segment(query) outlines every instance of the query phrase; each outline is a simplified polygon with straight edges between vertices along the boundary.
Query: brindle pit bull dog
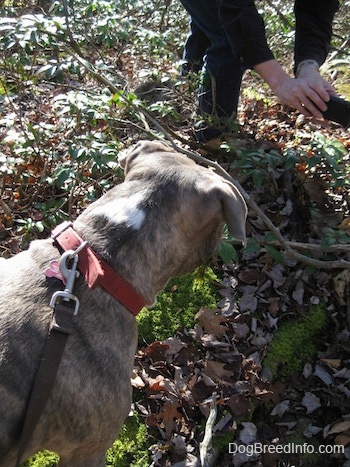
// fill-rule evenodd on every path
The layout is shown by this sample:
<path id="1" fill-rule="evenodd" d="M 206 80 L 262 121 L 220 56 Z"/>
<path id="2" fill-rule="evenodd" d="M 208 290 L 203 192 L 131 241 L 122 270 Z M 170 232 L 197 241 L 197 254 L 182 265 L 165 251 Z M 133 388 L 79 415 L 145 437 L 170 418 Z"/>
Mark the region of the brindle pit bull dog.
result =
<path id="1" fill-rule="evenodd" d="M 125 169 L 125 180 L 87 208 L 73 224 L 74 232 L 87 242 L 92 250 L 127 281 L 148 306 L 154 304 L 158 292 L 162 290 L 170 278 L 191 271 L 210 258 L 217 248 L 221 238 L 223 225 L 226 221 L 232 235 L 244 243 L 245 233 L 246 206 L 240 194 L 234 186 L 210 170 L 199 166 L 185 156 L 160 143 L 143 141 L 119 162 Z M 35 430 L 24 454 L 23 459 L 42 449 L 52 450 L 60 454 L 60 467 L 93 467 L 104 466 L 105 452 L 115 440 L 131 406 L 131 388 L 130 379 L 137 342 L 137 327 L 134 315 L 101 286 L 89 288 L 90 278 L 81 274 L 76 281 L 73 292 L 80 300 L 80 309 L 74 319 L 73 330 L 67 341 L 54 386 Z M 47 273 L 51 260 L 60 260 L 60 252 L 52 239 L 32 241 L 29 249 L 10 259 L 0 261 L 0 467 L 15 466 L 19 440 L 28 400 L 47 336 L 52 310 L 49 305 L 53 292 L 65 288 L 60 279 Z"/>

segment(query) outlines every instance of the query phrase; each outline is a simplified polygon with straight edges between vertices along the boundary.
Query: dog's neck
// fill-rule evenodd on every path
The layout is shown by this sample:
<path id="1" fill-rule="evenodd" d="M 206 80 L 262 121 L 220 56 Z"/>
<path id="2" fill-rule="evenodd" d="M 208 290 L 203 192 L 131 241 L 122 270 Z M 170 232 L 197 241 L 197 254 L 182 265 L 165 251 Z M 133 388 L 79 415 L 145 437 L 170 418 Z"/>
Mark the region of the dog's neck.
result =
<path id="1" fill-rule="evenodd" d="M 104 289 L 136 316 L 146 303 L 143 297 L 136 292 L 128 282 L 109 266 L 106 262 L 99 258 L 88 244 L 79 250 L 78 270 L 83 274 L 85 281 L 90 289 L 94 288 L 98 285 Z M 73 228 L 71 223 L 64 222 L 53 230 L 52 237 L 57 246 L 63 251 L 76 250 L 84 244 L 83 240 Z"/>

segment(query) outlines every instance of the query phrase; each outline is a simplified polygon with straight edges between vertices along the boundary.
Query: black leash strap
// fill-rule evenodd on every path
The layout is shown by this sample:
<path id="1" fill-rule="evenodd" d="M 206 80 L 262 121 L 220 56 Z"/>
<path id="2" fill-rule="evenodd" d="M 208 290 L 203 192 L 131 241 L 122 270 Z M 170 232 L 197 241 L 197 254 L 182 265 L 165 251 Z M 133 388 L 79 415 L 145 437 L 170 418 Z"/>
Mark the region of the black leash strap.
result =
<path id="1" fill-rule="evenodd" d="M 45 406 L 52 390 L 66 344 L 72 329 L 73 319 L 75 312 L 75 303 L 62 301 L 55 304 L 53 316 L 51 323 L 49 332 L 38 370 L 31 393 L 28 404 L 21 436 L 16 463 L 16 467 L 19 466 L 26 448 L 36 427 Z"/>

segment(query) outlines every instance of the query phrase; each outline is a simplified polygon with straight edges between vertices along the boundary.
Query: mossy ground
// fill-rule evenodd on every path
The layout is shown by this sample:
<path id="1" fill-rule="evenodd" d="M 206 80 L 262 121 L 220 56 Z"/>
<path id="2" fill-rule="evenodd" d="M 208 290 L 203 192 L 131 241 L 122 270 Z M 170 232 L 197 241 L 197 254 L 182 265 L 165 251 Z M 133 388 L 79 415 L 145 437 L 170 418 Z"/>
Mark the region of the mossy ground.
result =
<path id="1" fill-rule="evenodd" d="M 149 438 L 146 425 L 141 421 L 139 419 L 137 412 L 134 412 L 133 416 L 129 417 L 124 424 L 119 434 L 118 438 L 113 445 L 107 452 L 106 461 L 106 466 L 121 467 L 144 467 L 150 465 L 151 462 L 149 458 L 149 448 L 152 443 Z"/>
<path id="2" fill-rule="evenodd" d="M 189 329 L 193 328 L 195 321 L 194 317 L 201 307 L 212 308 L 216 308 L 219 297 L 214 282 L 218 282 L 218 278 L 212 269 L 208 267 L 202 267 L 191 273 L 179 278 L 172 279 L 168 284 L 165 290 L 158 295 L 156 304 L 151 310 L 143 309 L 138 316 L 139 338 L 140 343 L 145 343 L 149 344 L 156 340 L 161 340 L 173 336 L 179 328 L 185 328 Z"/>
<path id="3" fill-rule="evenodd" d="M 53 467 L 57 465 L 59 460 L 59 456 L 55 453 L 45 450 L 44 450 L 32 456 L 29 460 L 28 460 L 21 464 L 21 467 Z"/>
<path id="4" fill-rule="evenodd" d="M 313 357 L 317 350 L 317 338 L 321 331 L 324 330 L 327 323 L 327 314 L 324 305 L 317 305 L 310 308 L 301 319 L 294 320 L 283 323 L 275 334 L 273 339 L 269 347 L 267 355 L 264 361 L 264 367 L 271 370 L 274 378 L 284 379 L 288 379 L 295 373 L 301 371 L 305 363 Z"/>
<path id="5" fill-rule="evenodd" d="M 150 465 L 149 452 L 149 448 L 152 443 L 149 439 L 146 425 L 140 421 L 136 411 L 132 416 L 128 417 L 123 426 L 119 434 L 118 438 L 113 445 L 107 452 L 106 459 L 106 467 L 144 467 Z M 38 453 L 30 459 L 22 464 L 21 467 L 52 467 L 56 466 L 59 460 L 59 456 L 53 452 L 43 451 Z"/>

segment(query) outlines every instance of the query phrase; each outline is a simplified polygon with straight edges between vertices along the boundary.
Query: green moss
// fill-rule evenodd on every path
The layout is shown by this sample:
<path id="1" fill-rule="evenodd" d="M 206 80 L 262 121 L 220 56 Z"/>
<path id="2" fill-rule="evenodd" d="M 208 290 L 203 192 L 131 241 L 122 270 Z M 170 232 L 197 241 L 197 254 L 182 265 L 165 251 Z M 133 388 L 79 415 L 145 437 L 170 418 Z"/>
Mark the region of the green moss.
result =
<path id="1" fill-rule="evenodd" d="M 314 466 L 318 467 L 325 464 L 323 464 L 328 456 L 323 453 L 319 453 L 319 449 L 320 443 L 315 437 L 310 438 L 306 438 L 303 434 L 304 431 L 309 424 L 310 420 L 299 418 L 296 427 L 294 428 L 295 432 L 293 434 L 289 435 L 284 444 L 291 444 L 297 452 L 296 453 L 299 457 L 301 463 L 300 465 L 310 466 L 310 467 Z M 328 465 L 328 463 L 324 465 Z"/>
<path id="2" fill-rule="evenodd" d="M 316 339 L 319 333 L 325 328 L 327 321 L 327 315 L 324 305 L 318 305 L 310 308 L 306 315 L 295 321 L 290 321 L 283 324 L 275 334 L 263 363 L 265 368 L 269 368 L 272 372 L 274 378 L 278 377 L 284 379 L 288 379 L 293 373 L 302 371 L 303 365 L 317 352 Z"/>
<path id="3" fill-rule="evenodd" d="M 230 430 L 223 434 L 221 433 L 213 437 L 213 442 L 212 440 L 213 448 L 219 453 L 226 453 L 229 445 L 229 443 L 234 442 L 236 433 L 236 430 Z"/>
<path id="4" fill-rule="evenodd" d="M 106 465 L 116 467 L 143 467 L 151 464 L 149 453 L 149 447 L 152 444 L 147 433 L 147 426 L 140 420 L 136 411 L 133 416 L 128 418 L 124 424 L 118 436 L 118 438 L 113 445 L 107 452 L 106 459 Z"/>
<path id="5" fill-rule="evenodd" d="M 57 465 L 59 460 L 59 456 L 55 453 L 45 450 L 36 454 L 26 461 L 21 464 L 21 467 L 53 467 Z"/>
<path id="6" fill-rule="evenodd" d="M 139 336 L 140 342 L 147 341 L 145 342 L 150 343 L 156 340 L 161 340 L 174 335 L 177 329 L 184 327 L 188 329 L 192 328 L 195 323 L 194 316 L 201 307 L 216 308 L 217 302 L 219 297 L 216 288 L 212 283 L 219 280 L 211 268 L 206 267 L 198 269 L 194 272 L 178 278 L 172 279 L 168 284 L 165 290 L 158 295 L 157 302 L 155 306 L 151 309 L 143 309 L 138 316 Z"/>

